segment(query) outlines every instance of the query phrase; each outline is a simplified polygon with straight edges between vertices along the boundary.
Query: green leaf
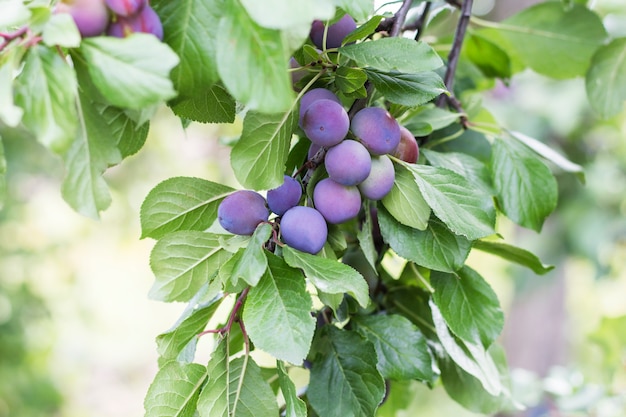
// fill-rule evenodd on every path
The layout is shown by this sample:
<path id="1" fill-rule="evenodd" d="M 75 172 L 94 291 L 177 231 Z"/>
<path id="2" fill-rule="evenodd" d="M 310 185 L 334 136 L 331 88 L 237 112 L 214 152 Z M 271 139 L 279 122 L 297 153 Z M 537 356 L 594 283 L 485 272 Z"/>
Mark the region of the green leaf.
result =
<path id="1" fill-rule="evenodd" d="M 155 277 L 155 282 L 150 290 L 149 296 L 153 299 L 167 302 L 174 301 L 189 301 L 205 283 L 209 282 L 221 265 L 229 259 L 232 254 L 223 249 L 219 235 L 190 230 L 171 233 L 165 236 L 155 244 L 150 256 L 150 264 Z"/>
<path id="2" fill-rule="evenodd" d="M 492 147 L 492 169 L 493 181 L 497 194 L 499 206 L 503 213 L 517 224 L 537 231 L 541 230 L 544 220 L 556 207 L 558 194 L 557 183 L 549 168 L 526 148 L 517 141 L 497 138 Z"/>
<path id="3" fill-rule="evenodd" d="M 414 112 L 411 112 L 411 116 L 404 121 L 403 125 L 408 129 L 416 136 L 426 136 L 432 133 L 433 131 L 441 129 L 450 125 L 458 120 L 460 116 L 460 114 L 429 105 L 417 108 Z"/>
<path id="4" fill-rule="evenodd" d="M 111 133 L 116 139 L 117 146 L 123 158 L 133 155 L 139 151 L 144 145 L 148 135 L 149 125 L 150 124 L 135 118 L 131 111 L 124 111 L 124 114 L 120 114 L 117 108 L 100 104 L 99 106 L 103 115 L 111 119 L 113 123 L 111 125 Z"/>
<path id="5" fill-rule="evenodd" d="M 483 192 L 480 188 L 474 187 L 469 180 L 454 172 L 446 169 L 423 165 L 409 164 L 404 164 L 412 173 L 424 198 L 438 218 L 442 220 L 454 233 L 465 236 L 471 241 L 494 233 L 495 215 L 495 210 L 491 196 Z"/>
<path id="6" fill-rule="evenodd" d="M 72 68 L 54 49 L 38 45 L 30 48 L 25 59 L 23 68 L 16 81 L 15 90 L 16 95 L 15 100 L 17 105 L 25 110 L 22 121 L 26 127 L 32 131 L 40 142 L 58 153 L 62 153 L 67 150 L 76 134 L 77 126 L 76 99 L 77 89 L 76 74 Z"/>
<path id="7" fill-rule="evenodd" d="M 277 361 L 277 371 L 280 388 L 286 403 L 284 417 L 307 417 L 307 410 L 306 405 L 303 400 L 300 399 L 297 394 L 295 385 L 289 377 L 282 361 Z"/>
<path id="8" fill-rule="evenodd" d="M 494 396 L 487 392 L 479 380 L 459 367 L 449 356 L 445 355 L 439 359 L 438 363 L 441 373 L 441 380 L 446 391 L 449 396 L 468 410 L 485 415 L 492 415 L 501 409 L 504 403 L 501 395 Z"/>
<path id="9" fill-rule="evenodd" d="M 383 238 L 397 254 L 420 265 L 431 269 L 449 272 L 456 271 L 462 267 L 471 249 L 471 242 L 462 236 L 452 233 L 445 225 L 435 218 L 431 219 L 424 231 L 417 230 L 397 223 L 386 210 L 380 209 L 378 215 L 381 231 Z"/>
<path id="10" fill-rule="evenodd" d="M 99 104 L 92 102 L 90 98 L 78 93 L 79 107 L 78 115 L 79 127 L 76 137 L 64 157 L 66 173 L 62 186 L 62 193 L 63 197 L 73 209 L 82 214 L 94 218 L 98 218 L 99 212 L 105 209 L 110 205 L 111 199 L 107 185 L 101 174 L 109 167 L 117 164 L 121 161 L 122 156 L 117 145 L 121 139 L 110 134 L 114 129 L 118 135 L 124 132 L 123 126 L 127 121 L 122 111 L 112 108 L 108 109 Z"/>
<path id="11" fill-rule="evenodd" d="M 489 347 L 502 331 L 504 318 L 497 296 L 487 282 L 475 271 L 466 265 L 455 274 L 432 271 L 430 283 L 435 290 L 432 296 L 433 300 L 438 307 L 448 326 L 455 335 L 467 342 L 474 343 L 481 343 L 485 348 Z"/>
<path id="12" fill-rule="evenodd" d="M 224 185 L 198 178 L 186 177 L 174 177 L 163 181 L 151 190 L 142 204 L 140 211 L 142 238 L 150 237 L 158 239 L 169 233 L 181 230 L 206 230 L 217 219 L 217 209 L 220 202 L 235 190 Z"/>
<path id="13" fill-rule="evenodd" d="M 230 373 L 229 353 L 228 349 L 229 343 L 228 337 L 221 340 L 212 354 L 206 368 L 206 372 L 210 377 L 203 389 L 197 401 L 197 411 L 201 417 L 229 417 L 233 414 L 230 413 Z"/>
<path id="14" fill-rule="evenodd" d="M 471 62 L 479 68 L 485 76 L 493 78 L 499 78 L 508 79 L 512 76 L 511 61 L 509 55 L 501 48 L 486 37 L 475 32 L 468 34 L 464 40 L 463 47 L 463 52 Z"/>
<path id="15" fill-rule="evenodd" d="M 361 25 L 356 29 L 345 37 L 342 42 L 344 44 L 349 44 L 358 40 L 361 40 L 366 38 L 373 34 L 381 21 L 383 20 L 384 16 L 380 15 L 375 15 L 370 18 L 367 22 Z"/>
<path id="16" fill-rule="evenodd" d="M 326 417 L 373 416 L 378 405 L 382 401 L 385 390 L 384 380 L 376 369 L 377 357 L 373 345 L 354 332 L 344 330 L 340 330 L 333 326 L 325 326 L 314 344 L 318 353 L 313 361 L 307 394 L 310 404 L 318 415 Z"/>
<path id="17" fill-rule="evenodd" d="M 202 123 L 233 123 L 236 112 L 236 102 L 224 88 L 220 84 L 215 84 L 205 91 L 203 90 L 198 91 L 196 95 L 192 97 L 180 97 L 169 103 L 173 112 L 179 117 Z"/>
<path id="18" fill-rule="evenodd" d="M 225 86 L 234 97 L 253 110 L 263 109 L 265 113 L 276 113 L 283 112 L 290 108 L 294 100 L 294 94 L 289 76 L 287 72 L 289 57 L 285 38 L 280 31 L 261 27 L 253 21 L 238 0 L 226 0 L 221 11 L 223 13 L 217 31 L 217 54 L 218 72 Z"/>
<path id="19" fill-rule="evenodd" d="M 241 0 L 242 5 L 244 6 L 250 16 L 260 25 L 267 28 L 279 29 L 283 29 L 300 26 L 304 26 L 308 27 L 314 19 L 325 20 L 332 18 L 335 12 L 335 8 L 331 0 L 300 0 L 296 2 L 289 0 L 268 0 L 261 2 L 254 0 Z"/>
<path id="20" fill-rule="evenodd" d="M 537 256 L 530 252 L 521 248 L 501 242 L 498 242 L 486 240 L 477 240 L 473 242 L 473 248 L 498 256 L 504 259 L 518 264 L 527 267 L 537 274 L 542 275 L 554 269 L 553 265 L 544 265 Z"/>
<path id="21" fill-rule="evenodd" d="M 16 127 L 20 122 L 23 116 L 24 110 L 15 104 L 13 86 L 14 75 L 21 64 L 21 52 L 16 49 L 9 49 L 3 52 L 3 56 L 0 62 L 0 121 L 10 127 Z"/>
<path id="22" fill-rule="evenodd" d="M 53 13 L 43 29 L 42 36 L 43 42 L 48 46 L 59 46 L 69 48 L 75 48 L 80 46 L 81 40 L 81 36 L 72 16 L 68 13 Z"/>
<path id="23" fill-rule="evenodd" d="M 256 286 L 261 278 L 265 273 L 268 266 L 267 257 L 264 248 L 264 243 L 268 240 L 272 233 L 272 226 L 267 223 L 262 223 L 256 229 L 250 241 L 247 246 L 243 251 L 241 256 L 233 266 L 230 277 L 233 285 L 237 285 L 240 278 L 251 286 Z"/>
<path id="24" fill-rule="evenodd" d="M 378 91 L 385 96 L 385 99 L 393 103 L 411 107 L 415 107 L 423 104 L 442 94 L 447 92 L 443 81 L 439 75 L 432 71 L 426 71 L 415 74 L 410 74 L 399 72 L 384 72 L 373 70 L 367 70 L 367 75 Z"/>
<path id="25" fill-rule="evenodd" d="M 210 300 L 199 304 L 195 301 L 196 297 L 190 303 L 177 322 L 167 331 L 156 337 L 157 351 L 160 356 L 160 361 L 176 360 L 184 349 L 192 340 L 197 339 L 197 335 L 204 330 L 209 320 L 221 304 L 221 302 L 224 298 L 220 296 L 216 296 Z"/>
<path id="26" fill-rule="evenodd" d="M 366 72 L 360 69 L 341 66 L 335 71 L 335 83 L 338 89 L 343 93 L 347 95 L 364 90 L 364 85 L 367 80 L 367 76 Z"/>
<path id="27" fill-rule="evenodd" d="M 175 361 L 171 361 L 162 367 L 157 374 L 153 382 L 150 386 L 144 401 L 145 417 L 194 417 L 197 402 L 201 387 L 208 376 L 206 367 L 198 364 L 181 363 Z"/>
<path id="28" fill-rule="evenodd" d="M 431 165 L 453 171 L 467 179 L 474 185 L 478 187 L 487 194 L 492 195 L 495 193 L 491 181 L 491 176 L 490 172 L 485 164 L 477 159 L 467 154 L 458 152 L 450 152 L 442 153 L 426 149 L 421 149 L 422 154 L 427 158 Z"/>
<path id="29" fill-rule="evenodd" d="M 180 58 L 180 64 L 172 70 L 171 78 L 180 96 L 193 102 L 198 102 L 218 79 L 216 59 L 216 28 L 219 22 L 221 1 L 217 0 L 181 0 L 177 1 L 161 0 L 152 0 L 151 4 L 160 16 L 164 30 L 164 41 Z"/>
<path id="30" fill-rule="evenodd" d="M 102 95 L 112 104 L 116 106 L 134 109 L 138 109 L 153 105 L 172 98 L 177 94 L 169 77 L 170 72 L 179 62 L 178 56 L 166 45 L 150 34 L 136 33 L 123 39 L 111 37 L 93 37 L 84 39 L 81 44 L 80 51 L 84 57 L 92 80 Z"/>
<path id="31" fill-rule="evenodd" d="M 335 5 L 342 9 L 352 16 L 355 20 L 359 21 L 363 21 L 365 20 L 374 13 L 374 2 L 370 0 L 334 0 Z"/>
<path id="32" fill-rule="evenodd" d="M 260 367 L 249 356 L 239 357 L 229 363 L 228 358 L 227 341 L 222 341 L 213 354 L 207 368 L 207 373 L 211 376 L 201 393 L 198 402 L 199 417 L 276 417 L 279 412 L 273 391 L 270 386 L 263 378 Z"/>
<path id="33" fill-rule="evenodd" d="M 247 297 L 243 314 L 243 319 L 250 337 L 256 347 L 281 360 L 285 360 L 295 364 L 301 364 L 308 353 L 315 328 L 315 321 L 311 315 L 312 303 L 310 296 L 306 290 L 305 280 L 301 273 L 297 270 L 290 268 L 282 259 L 272 255 L 268 255 L 269 268 L 256 286 L 251 288 Z"/>
<path id="34" fill-rule="evenodd" d="M 369 291 L 368 286 L 364 278 L 354 269 L 349 266 L 332 259 L 323 258 L 298 251 L 285 245 L 283 252 L 284 258 L 288 265 L 295 268 L 301 268 L 305 275 L 316 288 L 321 291 L 328 294 L 336 294 L 347 293 L 354 297 L 362 307 L 366 307 L 369 303 Z"/>
<path id="35" fill-rule="evenodd" d="M 373 228 L 372 211 L 367 204 L 364 210 L 364 220 L 357 234 L 357 238 L 359 243 L 360 248 L 365 258 L 371 267 L 375 270 L 378 256 L 372 232 Z"/>
<path id="36" fill-rule="evenodd" d="M 430 206 L 425 201 L 419 188 L 416 183 L 412 174 L 400 164 L 395 164 L 395 179 L 393 188 L 382 200 L 382 204 L 395 219 L 402 224 L 409 227 L 420 230 L 425 230 L 428 224 L 431 212 Z"/>
<path id="37" fill-rule="evenodd" d="M 594 53 L 603 42 L 607 35 L 600 17 L 595 13 L 581 5 L 575 5 L 570 8 L 565 8 L 557 2 L 544 2 L 523 10 L 517 14 L 503 21 L 500 29 L 512 45 L 516 53 L 526 65 L 539 73 L 553 78 L 564 79 L 584 75 L 588 68 Z"/>
<path id="38" fill-rule="evenodd" d="M 438 337 L 447 354 L 451 357 L 454 362 L 466 372 L 477 378 L 488 393 L 494 396 L 500 395 L 504 388 L 501 381 L 496 364 L 493 359 L 481 344 L 476 344 L 460 340 L 454 337 L 451 333 L 439 309 L 432 300 L 429 304 L 431 310 L 433 322 Z"/>
<path id="39" fill-rule="evenodd" d="M 0 209 L 3 207 L 6 200 L 7 194 L 7 177 L 6 179 L 7 164 L 4 147 L 4 143 L 0 135 Z"/>
<path id="40" fill-rule="evenodd" d="M 543 158 L 556 165 L 560 169 L 566 172 L 573 173 L 577 175 L 581 182 L 585 182 L 584 168 L 580 165 L 573 163 L 554 150 L 538 140 L 519 132 L 511 131 L 507 131 L 511 136 L 525 145 Z"/>
<path id="41" fill-rule="evenodd" d="M 25 5 L 23 0 L 0 0 L 1 4 L 2 14 L 0 14 L 0 29 L 17 27 L 26 24 L 31 15 L 29 8 Z"/>
<path id="42" fill-rule="evenodd" d="M 427 44 L 422 41 L 416 42 L 408 38 L 388 37 L 360 43 L 346 45 L 339 48 L 339 52 L 346 57 L 354 60 L 360 67 L 369 67 L 377 69 L 384 72 L 395 71 L 412 74 L 425 71 L 432 71 L 442 66 L 443 62 L 437 53 Z"/>
<path id="43" fill-rule="evenodd" d="M 433 382 L 433 361 L 424 336 L 419 329 L 406 318 L 400 315 L 377 315 L 375 316 L 357 316 L 356 321 L 356 330 L 374 345 L 378 358 L 377 368 L 383 377 L 396 380 L 415 379 L 426 382 Z"/>
<path id="44" fill-rule="evenodd" d="M 622 37 L 613 40 L 607 45 L 600 47 L 593 56 L 591 61 L 591 65 L 586 75 L 586 89 L 588 98 L 592 108 L 603 118 L 608 118 L 617 114 L 623 110 L 626 99 L 626 37 Z"/>
<path id="45" fill-rule="evenodd" d="M 231 163 L 237 180 L 246 188 L 259 190 L 276 188 L 284 182 L 284 166 L 287 160 L 292 133 L 297 125 L 297 109 L 292 109 L 285 113 L 275 114 L 264 114 L 256 112 L 248 112 L 244 120 L 241 138 L 234 147 L 231 153 Z"/>

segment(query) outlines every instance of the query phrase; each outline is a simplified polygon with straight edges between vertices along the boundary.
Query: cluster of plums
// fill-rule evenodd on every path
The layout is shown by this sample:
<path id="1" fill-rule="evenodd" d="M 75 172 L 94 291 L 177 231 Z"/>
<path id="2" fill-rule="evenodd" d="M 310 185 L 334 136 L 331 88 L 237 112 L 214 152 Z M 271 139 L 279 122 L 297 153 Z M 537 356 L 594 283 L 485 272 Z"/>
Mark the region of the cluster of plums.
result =
<path id="1" fill-rule="evenodd" d="M 147 0 L 63 0 L 56 5 L 55 13 L 67 13 L 71 15 L 82 37 L 91 37 L 105 34 L 111 36 L 123 38 L 133 33 L 150 33 L 162 40 L 163 36 L 163 27 L 160 19 Z"/>
<path id="2" fill-rule="evenodd" d="M 267 198 L 252 190 L 239 190 L 226 197 L 218 207 L 218 221 L 224 229 L 234 234 L 251 235 L 259 224 L 268 221 L 271 212 L 280 217 L 280 234 L 284 243 L 296 249 L 313 254 L 319 252 L 327 241 L 328 224 L 340 224 L 356 217 L 360 212 L 363 198 L 379 200 L 389 193 L 394 183 L 396 173 L 388 153 L 408 162 L 416 162 L 419 152 L 415 137 L 395 120 L 387 110 L 376 107 L 367 107 L 356 113 L 351 120 L 338 98 L 332 91 L 320 87 L 303 94 L 300 104 L 300 127 L 311 141 L 309 160 L 322 148 L 326 150 L 324 163 L 328 177 L 317 182 L 313 187 L 312 206 L 299 205 L 303 195 L 302 186 L 298 180 L 286 175 L 282 185 L 267 192 Z"/>

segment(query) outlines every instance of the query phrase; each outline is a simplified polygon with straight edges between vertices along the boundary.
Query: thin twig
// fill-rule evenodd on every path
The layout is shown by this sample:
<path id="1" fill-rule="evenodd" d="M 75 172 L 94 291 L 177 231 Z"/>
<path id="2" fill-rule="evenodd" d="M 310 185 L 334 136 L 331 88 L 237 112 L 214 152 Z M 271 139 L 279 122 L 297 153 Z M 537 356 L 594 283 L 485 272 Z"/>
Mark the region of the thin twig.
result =
<path id="1" fill-rule="evenodd" d="M 431 7 L 432 2 L 426 2 L 424 9 L 418 20 L 416 21 L 415 26 L 416 32 L 417 30 L 414 40 L 419 41 L 423 31 L 424 26 L 428 17 L 429 12 Z"/>
<path id="2" fill-rule="evenodd" d="M 29 30 L 28 26 L 25 26 L 15 31 L 8 33 L 4 32 L 0 33 L 0 38 L 4 38 L 4 42 L 0 44 L 0 52 L 6 48 L 10 43 L 16 39 L 21 38 L 28 34 Z"/>
<path id="3" fill-rule="evenodd" d="M 457 0 L 445 0 L 446 2 L 447 3 L 457 8 L 462 8 L 462 4 Z"/>
<path id="4" fill-rule="evenodd" d="M 394 21 L 391 30 L 389 34 L 392 37 L 396 37 L 400 35 L 402 27 L 403 27 L 406 20 L 407 13 L 411 6 L 413 0 L 404 0 L 401 6 L 394 16 Z"/>
<path id="5" fill-rule="evenodd" d="M 208 334 L 218 334 L 222 335 L 226 333 L 229 333 L 232 328 L 232 326 L 235 322 L 238 313 L 241 308 L 246 297 L 251 287 L 246 287 L 239 296 L 230 314 L 226 325 L 218 329 L 214 329 L 206 330 L 198 334 L 199 337 Z"/>
<path id="6" fill-rule="evenodd" d="M 444 79 L 444 83 L 448 91 L 453 94 L 454 79 L 462 46 L 471 15 L 473 0 L 465 0 L 462 5 L 461 10 L 461 15 L 457 26 L 451 51 L 448 56 L 448 64 Z M 436 103 L 438 107 L 443 107 L 447 102 L 459 110 L 460 106 L 460 102 L 454 100 L 452 95 L 449 97 L 443 94 L 438 97 Z"/>

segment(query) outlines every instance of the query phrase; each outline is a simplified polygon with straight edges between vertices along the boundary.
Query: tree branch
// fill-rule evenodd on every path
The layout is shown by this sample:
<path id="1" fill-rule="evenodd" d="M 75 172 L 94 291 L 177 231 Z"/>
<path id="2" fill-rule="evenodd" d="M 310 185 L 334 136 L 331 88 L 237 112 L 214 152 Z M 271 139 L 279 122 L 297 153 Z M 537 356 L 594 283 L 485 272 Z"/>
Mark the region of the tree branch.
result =
<path id="1" fill-rule="evenodd" d="M 460 103 L 455 99 L 453 95 L 454 79 L 462 46 L 471 15 L 473 0 L 465 0 L 461 7 L 461 15 L 456 30 L 452 47 L 448 57 L 448 64 L 444 79 L 445 86 L 452 96 L 449 97 L 444 94 L 440 95 L 437 100 L 436 103 L 438 107 L 443 107 L 447 102 L 461 112 Z M 462 120 L 464 127 L 467 122 Z"/>
<path id="2" fill-rule="evenodd" d="M 246 287 L 241 293 L 232 309 L 227 322 L 225 326 L 217 329 L 206 330 L 198 334 L 198 337 L 208 334 L 218 334 L 222 335 L 226 333 L 229 333 L 231 329 L 237 318 L 238 313 L 241 308 L 248 293 L 251 287 Z M 244 329 L 243 324 L 240 324 L 243 332 Z"/>
<path id="3" fill-rule="evenodd" d="M 12 41 L 16 39 L 21 38 L 28 34 L 29 30 L 28 26 L 25 26 L 13 32 L 9 33 L 4 32 L 0 33 L 0 38 L 2 38 L 5 40 L 0 45 L 0 52 L 6 48 Z"/>
<path id="4" fill-rule="evenodd" d="M 391 37 L 395 37 L 399 36 L 406 20 L 407 13 L 411 6 L 413 0 L 404 0 L 400 8 L 394 16 L 394 21 L 391 30 L 389 34 Z"/>
<path id="5" fill-rule="evenodd" d="M 415 40 L 418 42 L 422 34 L 424 26 L 430 10 L 432 2 L 426 2 L 424 9 L 418 20 L 416 21 L 415 26 L 416 31 Z"/>

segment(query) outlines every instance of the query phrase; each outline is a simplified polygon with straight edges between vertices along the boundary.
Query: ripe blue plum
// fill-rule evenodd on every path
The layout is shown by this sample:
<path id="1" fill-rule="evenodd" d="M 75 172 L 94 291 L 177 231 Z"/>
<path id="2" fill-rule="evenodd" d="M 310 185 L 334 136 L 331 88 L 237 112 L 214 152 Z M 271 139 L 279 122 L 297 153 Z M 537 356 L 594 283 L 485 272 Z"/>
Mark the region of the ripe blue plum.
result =
<path id="1" fill-rule="evenodd" d="M 136 14 L 139 10 L 147 4 L 147 0 L 105 0 L 107 5 L 109 9 L 119 16 L 128 16 Z"/>
<path id="2" fill-rule="evenodd" d="M 145 33 L 152 34 L 162 41 L 163 37 L 163 27 L 159 17 L 149 4 L 146 4 L 137 14 L 125 17 L 126 16 L 118 16 L 116 21 L 112 22 L 107 31 L 107 35 L 122 38 L 128 36 L 134 33 Z"/>
<path id="3" fill-rule="evenodd" d="M 393 164 L 390 158 L 386 155 L 382 155 L 371 159 L 371 170 L 369 176 L 357 186 L 363 196 L 372 200 L 379 200 L 385 197 L 390 192 L 393 187 L 395 178 L 395 172 Z"/>
<path id="4" fill-rule="evenodd" d="M 419 147 L 417 143 L 416 139 L 412 133 L 404 126 L 400 126 L 400 131 L 401 135 L 399 144 L 393 153 L 394 156 L 406 162 L 411 163 L 416 163 L 419 158 Z"/>
<path id="5" fill-rule="evenodd" d="M 367 107 L 357 112 L 354 116 L 351 122 L 351 128 L 352 132 L 372 154 L 381 155 L 393 152 L 397 147 L 400 141 L 400 127 L 398 123 L 388 111 L 382 108 L 374 107 Z"/>
<path id="6" fill-rule="evenodd" d="M 308 91 L 301 97 L 300 101 L 299 118 L 299 123 L 302 127 L 302 120 L 305 112 L 311 104 L 315 101 L 322 99 L 326 99 L 334 101 L 339 104 L 341 104 L 341 102 L 337 96 L 331 91 L 327 89 L 321 88 L 316 88 Z"/>
<path id="7" fill-rule="evenodd" d="M 360 210 L 361 204 L 361 196 L 357 186 L 345 186 L 338 183 L 329 178 L 327 178 L 318 182 L 315 186 L 313 193 L 313 199 L 316 209 L 321 213 L 328 223 L 335 224 L 342 223 L 357 216 Z"/>
<path id="8" fill-rule="evenodd" d="M 289 176 L 285 175 L 283 184 L 280 186 L 267 192 L 267 202 L 270 210 L 277 215 L 282 215 L 289 209 L 297 205 L 302 195 L 302 189 L 300 183 L 295 179 Z"/>
<path id="9" fill-rule="evenodd" d="M 330 178 L 343 185 L 356 185 L 360 183 L 368 177 L 372 164 L 372 159 L 367 149 L 359 142 L 352 140 L 345 140 L 328 149 L 325 158 L 325 166 Z"/>
<path id="10" fill-rule="evenodd" d="M 329 48 L 339 48 L 347 35 L 356 29 L 356 23 L 350 15 L 346 14 L 335 23 L 330 25 L 327 30 L 326 47 Z M 311 26 L 310 35 L 311 40 L 318 48 L 323 49 L 323 38 L 325 26 L 323 22 L 319 20 L 315 20 Z"/>
<path id="11" fill-rule="evenodd" d="M 282 239 L 286 244 L 295 249 L 312 254 L 318 253 L 322 248 L 327 240 L 328 228 L 325 220 L 321 213 L 314 208 L 302 206 L 295 206 L 285 212 L 281 219 L 280 228 Z"/>
<path id="12" fill-rule="evenodd" d="M 241 235 L 252 235 L 259 224 L 268 220 L 269 214 L 265 198 L 256 192 L 248 190 L 238 190 L 229 195 L 222 201 L 218 207 L 218 220 L 221 226 L 226 230 L 234 234 Z"/>
<path id="13" fill-rule="evenodd" d="M 310 104 L 304 113 L 302 121 L 302 128 L 309 139 L 316 144 L 327 147 L 336 145 L 344 139 L 348 132 L 350 125 L 350 121 L 347 113 L 343 106 L 334 101 L 327 99 L 319 99 Z"/>
<path id="14" fill-rule="evenodd" d="M 100 35 L 104 33 L 109 23 L 110 18 L 108 10 L 103 0 L 73 0 L 75 1 L 59 2 L 55 8 L 55 13 L 67 13 L 71 15 L 82 37 L 91 37 Z"/>

